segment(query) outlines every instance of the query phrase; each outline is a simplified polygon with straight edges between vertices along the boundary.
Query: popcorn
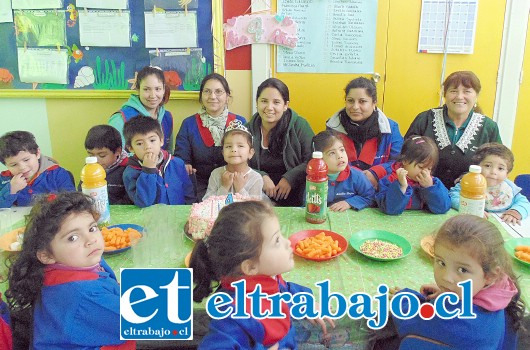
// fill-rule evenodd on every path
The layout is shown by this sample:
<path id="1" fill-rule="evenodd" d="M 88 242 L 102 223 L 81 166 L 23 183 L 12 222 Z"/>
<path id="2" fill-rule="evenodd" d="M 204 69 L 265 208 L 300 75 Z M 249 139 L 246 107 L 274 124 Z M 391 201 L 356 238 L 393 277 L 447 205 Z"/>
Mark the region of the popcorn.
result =
<path id="1" fill-rule="evenodd" d="M 387 242 L 380 240 L 377 239 L 373 240 L 366 240 L 360 247 L 360 251 L 365 254 L 376 258 L 389 259 L 395 259 L 400 257 L 404 254 L 402 248 L 393 243 Z"/>

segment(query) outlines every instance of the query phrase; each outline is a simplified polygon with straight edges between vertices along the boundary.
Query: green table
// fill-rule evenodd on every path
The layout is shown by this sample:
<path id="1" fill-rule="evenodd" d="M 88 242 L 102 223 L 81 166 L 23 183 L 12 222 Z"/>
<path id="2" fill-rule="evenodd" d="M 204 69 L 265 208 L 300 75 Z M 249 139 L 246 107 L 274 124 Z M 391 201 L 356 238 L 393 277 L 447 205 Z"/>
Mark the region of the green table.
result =
<path id="1" fill-rule="evenodd" d="M 403 259 L 387 262 L 381 262 L 369 259 L 359 254 L 351 247 L 343 254 L 337 258 L 321 262 L 315 262 L 295 256 L 295 269 L 283 275 L 286 280 L 302 284 L 316 290 L 315 283 L 328 279 L 331 281 L 331 291 L 349 295 L 356 292 L 364 292 L 375 296 L 377 286 L 382 283 L 392 286 L 407 287 L 418 290 L 421 284 L 434 282 L 432 260 L 420 247 L 420 242 L 423 237 L 432 233 L 447 219 L 458 213 L 452 210 L 444 215 L 435 215 L 420 211 L 407 211 L 399 216 L 388 216 L 375 209 L 365 209 L 359 212 L 351 210 L 343 213 L 329 213 L 327 222 L 320 224 L 310 224 L 305 221 L 303 208 L 274 208 L 280 220 L 283 235 L 287 237 L 301 230 L 314 229 L 330 230 L 342 234 L 348 241 L 352 234 L 360 230 L 375 229 L 390 231 L 406 238 L 412 246 L 412 252 Z M 105 259 L 118 275 L 120 268 L 137 267 L 184 267 L 184 258 L 193 249 L 194 243 L 184 233 L 184 226 L 190 213 L 190 206 L 175 206 L 158 205 L 143 209 L 132 206 L 111 206 L 111 220 L 112 224 L 129 223 L 141 225 L 146 229 L 146 235 L 136 247 L 119 254 L 105 255 Z M 362 321 L 355 321 L 345 318 L 338 321 L 338 326 L 334 334 L 339 338 L 344 339 L 351 348 L 362 347 L 366 340 L 368 331 Z M 145 342 L 141 347 L 163 348 L 169 346 L 183 346 L 196 345 L 200 338 L 207 330 L 207 318 L 203 304 L 195 304 L 194 342 Z M 523 298 L 530 301 L 530 268 L 514 261 L 515 272 L 520 276 Z M 313 329 L 313 333 L 301 349 L 307 348 L 318 349 L 318 330 Z M 511 238 L 495 219 L 491 219 L 500 229 L 507 239 Z M 23 221 L 15 223 L 12 228 L 23 226 Z M 2 293 L 6 288 L 6 283 L 0 283 Z M 4 258 L 8 254 L 3 252 Z"/>

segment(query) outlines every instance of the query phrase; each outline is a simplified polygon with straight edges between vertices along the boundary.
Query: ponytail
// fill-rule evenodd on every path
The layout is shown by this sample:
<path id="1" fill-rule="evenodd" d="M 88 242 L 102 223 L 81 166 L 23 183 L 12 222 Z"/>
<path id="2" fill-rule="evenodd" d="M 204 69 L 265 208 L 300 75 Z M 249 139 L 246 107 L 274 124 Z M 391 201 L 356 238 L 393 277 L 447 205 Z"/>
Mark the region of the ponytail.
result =
<path id="1" fill-rule="evenodd" d="M 193 298 L 195 302 L 200 302 L 212 292 L 212 282 L 218 280 L 213 269 L 212 264 L 209 258 L 207 243 L 203 240 L 199 240 L 196 244 L 192 252 L 190 262 L 190 266 L 193 270 L 193 278 L 196 285 L 194 289 Z"/>

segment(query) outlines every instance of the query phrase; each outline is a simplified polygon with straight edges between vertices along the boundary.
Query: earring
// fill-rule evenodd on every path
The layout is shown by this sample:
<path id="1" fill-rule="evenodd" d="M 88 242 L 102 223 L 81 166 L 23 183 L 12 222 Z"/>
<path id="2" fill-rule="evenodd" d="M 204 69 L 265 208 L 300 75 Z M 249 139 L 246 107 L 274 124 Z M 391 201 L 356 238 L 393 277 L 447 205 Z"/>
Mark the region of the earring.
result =
<path id="1" fill-rule="evenodd" d="M 477 103 L 475 103 L 474 106 L 475 109 L 477 107 Z"/>

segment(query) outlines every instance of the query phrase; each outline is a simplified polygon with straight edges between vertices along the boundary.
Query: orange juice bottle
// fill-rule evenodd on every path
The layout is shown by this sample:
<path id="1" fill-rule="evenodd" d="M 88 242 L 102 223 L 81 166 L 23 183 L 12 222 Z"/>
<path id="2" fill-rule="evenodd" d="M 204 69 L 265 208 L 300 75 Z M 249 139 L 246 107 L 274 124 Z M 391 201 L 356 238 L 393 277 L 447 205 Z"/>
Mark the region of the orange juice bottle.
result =
<path id="1" fill-rule="evenodd" d="M 481 173 L 481 167 L 477 165 L 471 165 L 468 173 L 463 176 L 460 183 L 461 187 L 460 198 L 460 213 L 476 215 L 480 217 L 484 217 L 485 201 L 486 198 L 487 182 L 486 178 Z"/>
<path id="2" fill-rule="evenodd" d="M 98 221 L 98 225 L 103 226 L 107 226 L 110 222 L 110 212 L 106 176 L 106 171 L 97 161 L 97 157 L 86 157 L 86 163 L 81 172 L 82 188 L 82 192 L 93 199 L 95 208 L 99 212 L 100 216 Z"/>
<path id="3" fill-rule="evenodd" d="M 327 203 L 328 181 L 327 173 L 328 169 L 327 165 L 324 161 L 322 152 L 315 151 L 317 152 L 313 152 L 313 159 L 310 160 L 306 168 L 307 175 L 306 180 L 306 221 L 312 223 L 322 223 L 326 221 Z"/>

